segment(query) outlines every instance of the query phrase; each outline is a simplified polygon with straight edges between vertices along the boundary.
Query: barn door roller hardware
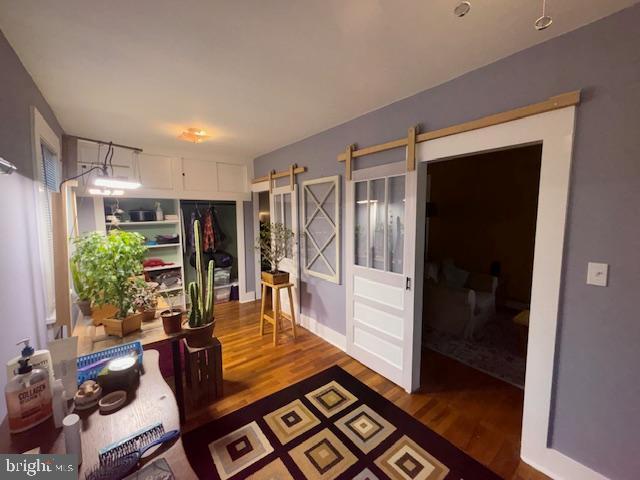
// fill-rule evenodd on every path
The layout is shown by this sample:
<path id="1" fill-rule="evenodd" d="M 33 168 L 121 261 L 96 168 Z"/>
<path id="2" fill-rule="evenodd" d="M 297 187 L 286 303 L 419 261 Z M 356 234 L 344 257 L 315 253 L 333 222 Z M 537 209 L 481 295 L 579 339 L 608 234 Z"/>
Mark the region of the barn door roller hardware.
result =
<path id="1" fill-rule="evenodd" d="M 424 133 L 419 133 L 417 127 L 409 128 L 407 137 L 372 146 L 356 149 L 355 145 L 351 145 L 336 158 L 340 162 L 346 162 L 346 179 L 351 181 L 353 162 L 356 158 L 397 148 L 406 147 L 407 153 L 406 159 L 407 165 L 407 171 L 415 170 L 416 163 L 415 158 L 416 149 L 415 145 L 419 143 L 503 123 L 554 110 L 576 105 L 580 103 L 580 89 L 555 96 L 541 102 L 498 113 L 467 122 Z"/>

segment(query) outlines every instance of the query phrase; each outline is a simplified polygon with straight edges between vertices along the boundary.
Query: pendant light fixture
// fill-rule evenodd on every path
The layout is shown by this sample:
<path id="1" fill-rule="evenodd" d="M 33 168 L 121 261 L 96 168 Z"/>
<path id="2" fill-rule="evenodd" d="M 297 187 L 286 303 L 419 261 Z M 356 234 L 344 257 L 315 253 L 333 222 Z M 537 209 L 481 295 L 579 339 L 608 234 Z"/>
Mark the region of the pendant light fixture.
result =
<path id="1" fill-rule="evenodd" d="M 81 140 L 92 142 L 98 144 L 98 160 L 99 164 L 88 169 L 77 175 L 64 179 L 59 186 L 59 191 L 67 181 L 83 178 L 93 172 L 99 172 L 96 177 L 92 180 L 92 187 L 88 187 L 87 190 L 90 195 L 109 196 L 120 196 L 124 195 L 125 191 L 141 187 L 141 182 L 113 175 L 113 166 L 112 162 L 114 153 L 114 149 L 112 141 L 108 143 L 82 137 L 75 137 Z M 100 145 L 109 145 L 103 161 L 100 161 Z M 122 145 L 117 145 L 119 147 L 130 150 L 137 154 L 143 151 L 137 148 L 129 147 Z"/>
<path id="2" fill-rule="evenodd" d="M 542 7 L 542 16 L 537 19 L 534 24 L 535 28 L 540 31 L 545 29 L 549 27 L 553 22 L 552 17 L 546 14 L 546 0 L 543 0 Z"/>
<path id="3" fill-rule="evenodd" d="M 113 175 L 113 167 L 112 163 L 114 152 L 113 144 L 109 143 L 103 164 L 99 169 L 103 171 L 95 177 L 92 184 L 97 187 L 102 187 L 99 189 L 90 189 L 89 193 L 97 195 L 111 196 L 123 194 L 123 190 L 137 189 L 141 186 L 140 182 L 130 180 L 126 178 Z M 111 176 L 109 173 L 109 168 L 111 171 Z"/>

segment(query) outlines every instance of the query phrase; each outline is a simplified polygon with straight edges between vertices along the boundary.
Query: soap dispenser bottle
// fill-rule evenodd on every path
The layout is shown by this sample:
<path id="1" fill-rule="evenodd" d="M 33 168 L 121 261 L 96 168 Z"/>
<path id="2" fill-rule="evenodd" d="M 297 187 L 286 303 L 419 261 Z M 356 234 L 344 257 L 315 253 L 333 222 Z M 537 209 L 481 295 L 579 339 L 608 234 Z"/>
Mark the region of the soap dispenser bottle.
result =
<path id="1" fill-rule="evenodd" d="M 156 212 L 156 221 L 163 221 L 164 219 L 164 214 L 160 202 L 156 202 L 155 204 Z"/>
<path id="2" fill-rule="evenodd" d="M 48 370 L 36 368 L 29 364 L 30 359 L 34 352 L 33 348 L 29 345 L 29 339 L 24 339 L 16 345 L 24 344 L 19 362 L 19 367 L 16 371 L 14 376 L 8 383 L 5 388 L 9 425 L 9 429 L 12 434 L 24 431 L 47 420 L 52 414 L 52 407 L 51 394 Z"/>

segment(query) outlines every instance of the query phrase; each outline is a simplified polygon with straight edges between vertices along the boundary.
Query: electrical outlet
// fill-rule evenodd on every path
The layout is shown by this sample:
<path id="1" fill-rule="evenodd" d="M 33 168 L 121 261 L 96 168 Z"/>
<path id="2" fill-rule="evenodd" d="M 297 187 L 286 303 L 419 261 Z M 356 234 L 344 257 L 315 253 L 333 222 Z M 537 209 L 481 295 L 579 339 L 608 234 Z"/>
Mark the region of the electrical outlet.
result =
<path id="1" fill-rule="evenodd" d="M 587 284 L 590 285 L 605 287 L 607 286 L 608 278 L 608 264 L 604 263 L 589 262 L 588 265 L 587 280 Z"/>

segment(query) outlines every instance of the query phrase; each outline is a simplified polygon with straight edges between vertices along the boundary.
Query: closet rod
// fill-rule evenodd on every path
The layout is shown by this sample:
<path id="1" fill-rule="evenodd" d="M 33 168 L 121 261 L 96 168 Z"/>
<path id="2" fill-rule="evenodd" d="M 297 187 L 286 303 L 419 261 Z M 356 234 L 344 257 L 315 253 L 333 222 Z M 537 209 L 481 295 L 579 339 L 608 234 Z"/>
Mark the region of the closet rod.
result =
<path id="1" fill-rule="evenodd" d="M 70 135 L 70 137 L 76 138 L 76 139 L 95 143 L 100 145 L 104 145 L 108 146 L 110 143 L 113 147 L 117 147 L 126 149 L 141 153 L 143 152 L 143 149 L 137 147 L 133 147 L 119 144 L 111 142 L 107 142 L 103 141 L 80 136 Z"/>

